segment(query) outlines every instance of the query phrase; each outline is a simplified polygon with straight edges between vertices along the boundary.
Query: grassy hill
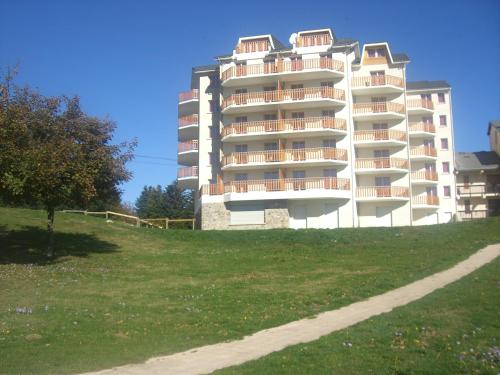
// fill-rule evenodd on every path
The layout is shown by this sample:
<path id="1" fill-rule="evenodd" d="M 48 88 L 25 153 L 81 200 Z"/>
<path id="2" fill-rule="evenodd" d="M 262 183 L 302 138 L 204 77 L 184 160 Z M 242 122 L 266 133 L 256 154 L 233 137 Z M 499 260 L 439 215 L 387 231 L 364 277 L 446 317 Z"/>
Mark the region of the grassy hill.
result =
<path id="1" fill-rule="evenodd" d="M 349 304 L 400 286 L 451 266 L 487 244 L 500 242 L 500 223 L 499 219 L 415 228 L 382 228 L 296 231 L 292 230 L 209 232 L 136 228 L 119 223 L 106 223 L 103 219 L 71 214 L 57 214 L 56 219 L 56 251 L 59 257 L 50 263 L 41 254 L 46 245 L 45 213 L 40 211 L 0 208 L 0 374 L 68 374 L 141 361 L 152 356 L 171 353 L 202 345 L 241 337 L 246 334 Z M 32 314 L 16 313 L 16 308 L 31 308 Z"/>

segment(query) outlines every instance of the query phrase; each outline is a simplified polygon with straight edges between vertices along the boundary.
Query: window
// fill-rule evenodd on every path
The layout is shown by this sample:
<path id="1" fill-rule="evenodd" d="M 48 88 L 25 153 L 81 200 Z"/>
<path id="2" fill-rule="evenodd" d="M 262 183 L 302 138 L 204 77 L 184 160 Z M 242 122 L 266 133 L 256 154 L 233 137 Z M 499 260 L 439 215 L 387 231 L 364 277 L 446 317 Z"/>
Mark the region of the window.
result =
<path id="1" fill-rule="evenodd" d="M 450 186 L 443 186 L 444 197 L 451 197 L 451 191 Z"/>
<path id="2" fill-rule="evenodd" d="M 376 177 L 375 180 L 375 186 L 380 187 L 384 187 L 391 186 L 391 181 L 390 177 Z"/>
<path id="3" fill-rule="evenodd" d="M 422 117 L 422 122 L 428 124 L 432 124 L 433 122 L 433 118 L 430 116 L 426 116 L 428 117 Z"/>
<path id="4" fill-rule="evenodd" d="M 373 123 L 372 126 L 373 130 L 384 130 L 388 129 L 388 124 L 386 123 Z"/>
<path id="5" fill-rule="evenodd" d="M 449 162 L 443 162 L 442 165 L 442 169 L 443 173 L 449 173 L 449 169 L 450 167 Z"/>
<path id="6" fill-rule="evenodd" d="M 463 178 L 464 187 L 468 188 L 470 183 L 470 176 L 468 175 L 464 175 Z"/>
<path id="7" fill-rule="evenodd" d="M 243 123 L 248 121 L 247 118 L 247 116 L 239 116 L 235 118 L 235 122 L 238 123 Z"/>
<path id="8" fill-rule="evenodd" d="M 271 142 L 273 143 L 265 143 L 264 145 L 264 149 L 267 151 L 271 151 L 278 150 L 278 144 L 275 142 Z"/>
<path id="9" fill-rule="evenodd" d="M 441 138 L 441 149 L 446 150 L 448 150 L 448 139 L 446 138 Z"/>
<path id="10" fill-rule="evenodd" d="M 374 150 L 374 157 L 377 158 L 386 158 L 390 157 L 390 153 L 389 150 L 385 149 L 387 150 Z"/>
<path id="11" fill-rule="evenodd" d="M 291 116 L 293 119 L 300 118 L 304 118 L 305 116 L 304 112 L 293 112 L 292 111 Z"/>
<path id="12" fill-rule="evenodd" d="M 327 81 L 329 82 L 321 82 L 320 86 L 323 87 L 329 87 L 333 88 L 334 87 L 334 83 L 331 81 Z"/>
<path id="13" fill-rule="evenodd" d="M 336 148 L 336 140 L 334 139 L 324 139 L 323 142 L 323 147 L 328 148 L 326 147 L 332 148 Z"/>
<path id="14" fill-rule="evenodd" d="M 305 147 L 305 142 L 303 141 L 294 141 L 292 144 L 292 148 L 295 149 L 304 149 Z"/>
<path id="15" fill-rule="evenodd" d="M 235 181 L 247 181 L 248 179 L 248 174 L 246 173 L 238 173 L 236 174 L 235 175 Z"/>
<path id="16" fill-rule="evenodd" d="M 277 120 L 277 115 L 275 114 L 264 114 L 264 120 L 268 121 L 273 120 Z"/>
<path id="17" fill-rule="evenodd" d="M 326 177 L 333 178 L 337 177 L 337 170 L 335 169 L 324 169 L 323 172 L 323 176 Z"/>
<path id="18" fill-rule="evenodd" d="M 247 152 L 248 150 L 248 146 L 245 144 L 238 144 L 236 145 L 235 146 L 235 152 Z"/>
<path id="19" fill-rule="evenodd" d="M 431 94 L 421 94 L 421 99 L 424 100 L 430 101 L 432 100 L 431 98 Z"/>
<path id="20" fill-rule="evenodd" d="M 368 57 L 373 58 L 377 57 L 381 57 L 385 56 L 385 49 L 383 48 L 370 48 L 372 49 L 367 49 Z"/>
<path id="21" fill-rule="evenodd" d="M 385 79 L 385 71 L 372 71 L 371 73 L 370 71 L 371 81 L 371 85 L 375 86 L 380 85 L 384 85 L 386 84 Z"/>
<path id="22" fill-rule="evenodd" d="M 439 116 L 440 122 L 440 126 L 447 126 L 447 120 L 446 115 L 441 115 Z"/>
<path id="23" fill-rule="evenodd" d="M 464 208 L 466 213 L 470 213 L 471 211 L 471 201 L 469 199 L 465 199 L 467 200 L 464 200 Z"/>
<path id="24" fill-rule="evenodd" d="M 272 171 L 268 172 L 264 172 L 264 179 L 267 180 L 274 180 L 279 178 L 279 174 L 278 171 Z"/>
<path id="25" fill-rule="evenodd" d="M 445 103 L 445 94 L 443 93 L 438 93 L 438 102 L 441 103 Z"/>
<path id="26" fill-rule="evenodd" d="M 325 117 L 333 117 L 334 119 L 335 115 L 335 111 L 333 110 L 323 110 L 322 112 L 322 116 Z"/>

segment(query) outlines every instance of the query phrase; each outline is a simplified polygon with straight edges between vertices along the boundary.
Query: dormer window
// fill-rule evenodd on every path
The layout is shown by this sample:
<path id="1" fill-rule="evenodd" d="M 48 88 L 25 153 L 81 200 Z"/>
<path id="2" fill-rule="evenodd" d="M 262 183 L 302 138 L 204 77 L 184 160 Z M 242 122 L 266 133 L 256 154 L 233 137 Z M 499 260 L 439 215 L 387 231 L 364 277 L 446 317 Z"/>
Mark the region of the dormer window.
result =
<path id="1" fill-rule="evenodd" d="M 297 47 L 309 47 L 316 46 L 327 45 L 331 44 L 332 39 L 329 32 L 318 32 L 316 33 L 303 33 L 298 36 L 296 42 Z"/>
<path id="2" fill-rule="evenodd" d="M 367 49 L 368 57 L 373 58 L 380 57 L 384 57 L 385 55 L 385 49 L 383 48 L 369 48 L 371 49 Z"/>
<path id="3" fill-rule="evenodd" d="M 261 39 L 242 40 L 236 47 L 236 53 L 251 53 L 258 52 L 269 51 L 271 46 L 270 42 L 268 38 L 259 38 Z"/>

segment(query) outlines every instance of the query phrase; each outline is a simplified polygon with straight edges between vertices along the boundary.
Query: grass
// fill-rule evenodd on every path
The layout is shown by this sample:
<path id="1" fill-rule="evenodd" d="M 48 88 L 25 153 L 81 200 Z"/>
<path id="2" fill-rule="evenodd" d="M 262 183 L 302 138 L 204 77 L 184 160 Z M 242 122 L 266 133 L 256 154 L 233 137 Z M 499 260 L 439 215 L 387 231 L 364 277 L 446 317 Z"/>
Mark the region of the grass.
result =
<path id="1" fill-rule="evenodd" d="M 500 286 L 500 258 L 461 280 L 416 302 L 335 333 L 308 344 L 297 345 L 243 365 L 222 370 L 215 373 L 219 375 L 240 374 L 395 374 L 399 375 L 436 374 L 450 375 L 467 374 L 489 374 L 494 375 L 500 373 L 500 320 L 499 316 Z"/>
<path id="2" fill-rule="evenodd" d="M 0 208 L 0 374 L 69 374 L 142 361 L 150 357 L 185 350 L 196 346 L 238 338 L 253 332 L 349 304 L 400 286 L 451 266 L 487 244 L 500 242 L 500 220 L 494 219 L 476 222 L 413 228 L 389 228 L 295 231 L 289 230 L 221 232 L 209 232 L 136 228 L 118 223 L 106 224 L 103 219 L 69 214 L 56 214 L 56 243 L 57 259 L 47 263 L 42 254 L 46 241 L 44 211 Z M 16 314 L 17 307 L 29 307 L 33 314 Z"/>

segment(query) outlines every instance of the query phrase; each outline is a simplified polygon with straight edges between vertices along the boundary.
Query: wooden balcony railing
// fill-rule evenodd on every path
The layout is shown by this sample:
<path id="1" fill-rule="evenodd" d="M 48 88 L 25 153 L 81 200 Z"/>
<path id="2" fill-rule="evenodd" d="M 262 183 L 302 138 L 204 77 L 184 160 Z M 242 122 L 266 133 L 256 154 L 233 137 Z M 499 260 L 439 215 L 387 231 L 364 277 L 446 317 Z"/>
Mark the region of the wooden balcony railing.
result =
<path id="1" fill-rule="evenodd" d="M 189 91 L 180 93 L 179 96 L 179 102 L 182 102 L 199 98 L 199 90 L 195 89 Z"/>
<path id="2" fill-rule="evenodd" d="M 355 162 L 355 169 L 384 169 L 393 168 L 404 169 L 408 169 L 408 160 L 401 158 L 358 158 Z"/>
<path id="3" fill-rule="evenodd" d="M 425 205 L 438 206 L 439 204 L 439 199 L 437 196 L 429 195 L 422 195 L 420 196 L 416 196 L 412 198 L 412 203 L 416 205 Z"/>
<path id="4" fill-rule="evenodd" d="M 354 141 L 385 141 L 389 140 L 400 141 L 406 141 L 406 132 L 398 130 L 378 129 L 380 130 L 364 130 L 354 131 Z"/>
<path id="5" fill-rule="evenodd" d="M 258 121 L 238 123 L 233 123 L 223 128 L 222 133 L 222 137 L 235 134 L 234 135 L 272 132 L 280 132 L 299 131 L 319 129 L 334 129 L 344 131 L 346 131 L 346 120 L 332 117 L 309 117 L 307 118 L 302 118 Z"/>
<path id="6" fill-rule="evenodd" d="M 198 140 L 191 140 L 193 141 L 181 142 L 178 145 L 178 152 L 181 153 L 181 152 L 194 151 L 198 150 Z"/>
<path id="7" fill-rule="evenodd" d="M 347 161 L 347 150 L 329 147 L 323 147 L 321 148 L 286 149 L 267 151 L 243 152 L 237 152 L 231 153 L 223 157 L 222 162 L 222 166 L 234 164 L 270 163 L 281 162 L 288 162 L 314 160 L 332 160 Z"/>
<path id="8" fill-rule="evenodd" d="M 424 146 L 420 146 L 418 147 L 412 147 L 410 150 L 410 155 L 413 156 L 425 156 L 436 157 L 437 155 L 437 151 L 434 147 Z"/>
<path id="9" fill-rule="evenodd" d="M 428 123 L 420 122 L 418 123 L 410 124 L 409 127 L 410 132 L 420 132 L 435 133 L 435 125 L 431 123 Z"/>
<path id="10" fill-rule="evenodd" d="M 408 108 L 414 109 L 415 108 L 423 108 L 431 110 L 435 109 L 432 100 L 426 99 L 409 99 L 407 102 Z"/>
<path id="11" fill-rule="evenodd" d="M 198 177 L 198 168 L 197 166 L 193 166 L 191 167 L 183 167 L 178 169 L 177 174 L 177 178 L 197 177 Z"/>
<path id="12" fill-rule="evenodd" d="M 398 103 L 388 102 L 374 102 L 370 103 L 354 103 L 353 108 L 353 114 L 372 113 L 376 113 L 395 112 L 401 114 L 405 114 L 405 109 L 404 105 Z"/>
<path id="13" fill-rule="evenodd" d="M 350 190 L 350 180 L 345 178 L 323 177 L 315 178 L 296 178 L 274 179 L 253 180 L 239 181 L 232 181 L 221 184 L 202 185 L 201 195 L 219 195 L 225 193 L 237 193 L 260 192 L 286 191 L 309 190 L 317 189 L 328 190 L 341 190 L 345 191 Z"/>
<path id="14" fill-rule="evenodd" d="M 267 103 L 287 101 L 298 100 L 325 99 L 332 99 L 341 101 L 345 101 L 345 94 L 344 90 L 328 87 L 309 87 L 311 88 L 290 89 L 258 92 L 235 94 L 223 99 L 221 108 L 224 109 L 231 105 L 241 105 Z"/>
<path id="15" fill-rule="evenodd" d="M 437 172 L 433 171 L 414 171 L 416 172 L 412 172 L 411 176 L 413 180 L 421 180 L 432 181 L 436 181 L 438 180 L 438 176 Z"/>
<path id="16" fill-rule="evenodd" d="M 259 64 L 233 66 L 225 70 L 222 74 L 222 82 L 234 77 L 246 77 L 250 76 L 271 74 L 295 72 L 315 70 L 331 70 L 339 72 L 344 72 L 344 63 L 341 61 L 333 59 L 329 57 L 286 61 L 281 59 L 276 61 Z"/>
<path id="17" fill-rule="evenodd" d="M 299 47 L 309 47 L 314 46 L 327 45 L 331 44 L 332 39 L 330 35 L 328 34 L 310 34 L 308 35 L 301 35 L 297 37 L 296 42 L 296 46 Z"/>
<path id="18" fill-rule="evenodd" d="M 500 195 L 500 184 L 492 183 L 477 183 L 471 184 L 459 183 L 456 184 L 457 190 L 457 195 L 470 195 L 468 196 L 477 195 L 489 194 L 496 195 Z"/>
<path id="19" fill-rule="evenodd" d="M 382 76 L 371 76 L 353 77 L 352 84 L 353 87 L 375 87 L 380 86 L 391 85 L 403 88 L 404 84 L 403 83 L 403 78 L 390 75 L 384 75 Z"/>
<path id="20" fill-rule="evenodd" d="M 389 186 L 365 186 L 363 187 L 357 187 L 356 192 L 356 196 L 359 198 L 386 198 L 390 197 L 403 198 L 409 198 L 409 190 L 407 187 Z"/>
<path id="21" fill-rule="evenodd" d="M 244 41 L 240 42 L 236 47 L 236 53 L 249 53 L 267 51 L 270 49 L 271 45 L 268 38 L 260 40 Z"/>
<path id="22" fill-rule="evenodd" d="M 487 218 L 489 213 L 488 210 L 470 210 L 468 211 L 457 211 L 457 215 L 459 219 L 464 220 L 482 219 Z"/>
<path id="23" fill-rule="evenodd" d="M 197 125 L 199 121 L 198 114 L 191 114 L 193 115 L 184 116 L 179 118 L 178 121 L 178 128 L 181 128 L 192 125 Z"/>

